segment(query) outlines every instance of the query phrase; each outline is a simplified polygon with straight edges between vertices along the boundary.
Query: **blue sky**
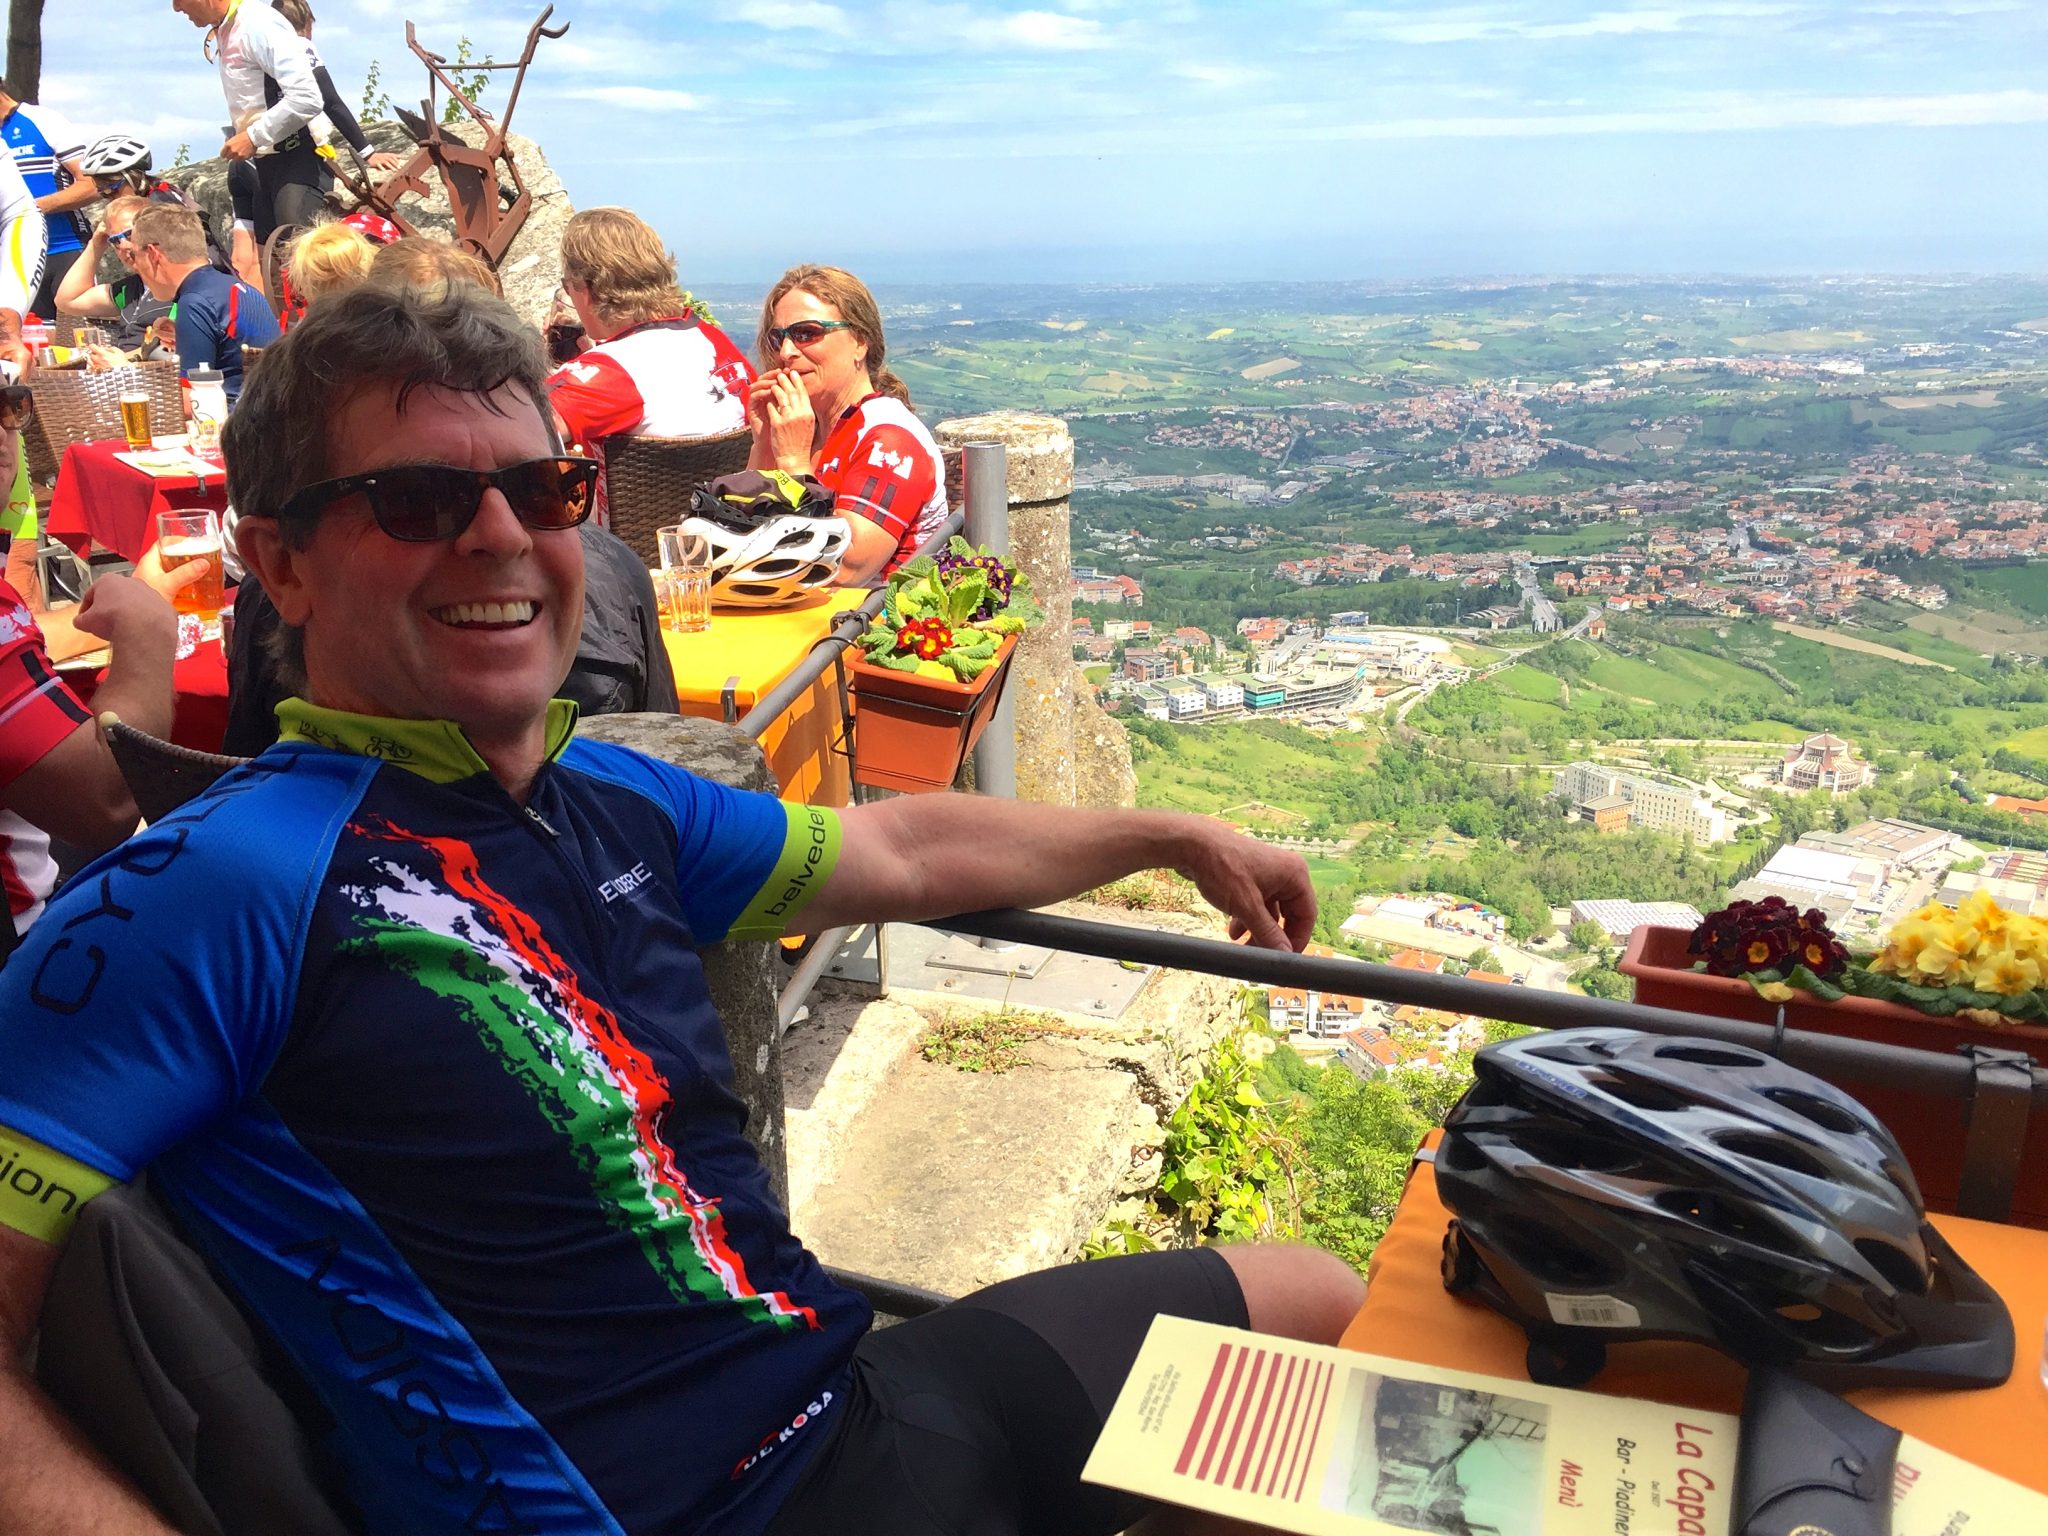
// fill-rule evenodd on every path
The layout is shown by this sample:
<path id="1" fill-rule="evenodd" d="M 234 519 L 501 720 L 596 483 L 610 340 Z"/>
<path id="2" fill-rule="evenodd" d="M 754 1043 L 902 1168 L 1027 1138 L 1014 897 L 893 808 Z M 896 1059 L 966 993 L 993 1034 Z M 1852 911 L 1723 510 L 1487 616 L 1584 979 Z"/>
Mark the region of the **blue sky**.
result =
<path id="1" fill-rule="evenodd" d="M 513 126 L 540 139 L 579 205 L 618 201 L 640 210 L 676 244 L 687 282 L 756 282 L 796 259 L 836 259 L 880 281 L 1394 278 L 1546 272 L 2041 271 L 2047 256 L 2048 6 L 2041 0 L 1523 0 L 1467 4 L 1074 0 L 1029 9 L 965 0 L 728 0 L 721 5 L 559 0 L 571 34 L 544 49 Z M 163 152 L 218 142 L 219 93 L 194 31 L 161 0 L 48 0 L 44 98 L 72 115 L 142 129 Z M 402 39 L 405 18 L 447 53 L 462 34 L 505 57 L 540 7 L 506 0 L 322 0 L 316 41 L 351 100 L 371 57 L 401 101 L 425 84 Z"/>

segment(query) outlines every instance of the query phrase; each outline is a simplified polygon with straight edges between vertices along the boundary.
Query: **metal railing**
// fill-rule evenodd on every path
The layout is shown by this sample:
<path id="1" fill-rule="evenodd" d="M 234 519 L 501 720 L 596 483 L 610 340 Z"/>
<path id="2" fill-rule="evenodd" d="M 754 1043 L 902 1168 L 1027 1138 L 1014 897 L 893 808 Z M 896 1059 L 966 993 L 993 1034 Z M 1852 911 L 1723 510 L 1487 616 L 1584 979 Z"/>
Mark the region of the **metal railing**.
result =
<path id="1" fill-rule="evenodd" d="M 1952 1055 L 1786 1028 L 1782 1007 L 1775 1026 L 1536 989 L 1508 988 L 1345 958 L 1312 956 L 1030 911 L 1004 909 L 928 921 L 925 926 L 949 932 L 1247 981 L 1418 1006 L 1545 1028 L 1605 1025 L 1668 1035 L 1700 1036 L 1759 1049 L 1814 1074 L 1963 1102 L 1967 1107 L 1967 1128 L 1958 1214 L 2001 1222 L 2009 1217 L 2031 1113 L 2048 1102 L 2048 1070 L 2022 1052 L 1969 1047 Z"/>

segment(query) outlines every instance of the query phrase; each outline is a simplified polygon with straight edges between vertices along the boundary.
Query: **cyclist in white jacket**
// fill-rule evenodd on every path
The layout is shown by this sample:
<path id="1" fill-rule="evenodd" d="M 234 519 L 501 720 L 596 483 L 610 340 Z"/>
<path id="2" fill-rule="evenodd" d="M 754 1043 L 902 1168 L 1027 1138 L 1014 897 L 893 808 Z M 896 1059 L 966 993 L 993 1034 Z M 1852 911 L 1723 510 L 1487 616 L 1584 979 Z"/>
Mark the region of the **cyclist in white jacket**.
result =
<path id="1" fill-rule="evenodd" d="M 255 211 L 255 237 L 260 244 L 280 225 L 308 225 L 318 220 L 333 176 L 319 155 L 311 125 L 323 106 L 312 46 L 265 0 L 172 0 L 172 9 L 207 31 L 207 47 L 216 60 L 233 130 L 221 148 L 224 158 L 254 161 L 262 190 Z"/>

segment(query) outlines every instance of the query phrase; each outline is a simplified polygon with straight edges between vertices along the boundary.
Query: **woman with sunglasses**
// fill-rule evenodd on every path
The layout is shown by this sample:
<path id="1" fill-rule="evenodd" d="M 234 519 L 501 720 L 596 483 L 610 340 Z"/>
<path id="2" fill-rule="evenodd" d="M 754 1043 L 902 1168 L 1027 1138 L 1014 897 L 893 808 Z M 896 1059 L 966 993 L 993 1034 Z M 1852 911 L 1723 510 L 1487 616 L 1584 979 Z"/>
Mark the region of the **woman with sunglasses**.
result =
<path id="1" fill-rule="evenodd" d="M 757 350 L 762 372 L 749 394 L 748 417 L 755 437 L 749 467 L 813 475 L 831 491 L 854 537 L 838 573 L 841 585 L 864 585 L 908 560 L 948 516 L 942 456 L 929 431 L 912 412 L 907 387 L 887 366 L 880 310 L 865 284 L 841 268 L 805 264 L 785 273 L 764 301 Z"/>

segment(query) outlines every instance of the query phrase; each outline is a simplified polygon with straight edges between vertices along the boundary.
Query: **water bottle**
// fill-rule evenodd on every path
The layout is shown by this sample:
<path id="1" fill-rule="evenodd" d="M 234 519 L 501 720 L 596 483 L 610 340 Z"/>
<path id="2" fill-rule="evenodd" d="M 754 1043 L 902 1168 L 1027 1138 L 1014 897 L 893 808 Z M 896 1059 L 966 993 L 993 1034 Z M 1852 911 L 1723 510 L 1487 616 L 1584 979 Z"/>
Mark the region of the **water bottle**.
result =
<path id="1" fill-rule="evenodd" d="M 216 459 L 220 453 L 221 430 L 229 411 L 223 376 L 217 369 L 202 366 L 193 369 L 188 376 L 191 423 L 190 447 L 194 453 Z"/>

